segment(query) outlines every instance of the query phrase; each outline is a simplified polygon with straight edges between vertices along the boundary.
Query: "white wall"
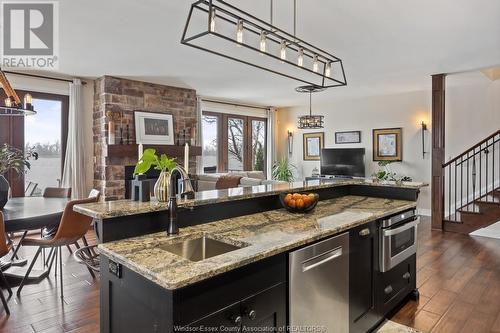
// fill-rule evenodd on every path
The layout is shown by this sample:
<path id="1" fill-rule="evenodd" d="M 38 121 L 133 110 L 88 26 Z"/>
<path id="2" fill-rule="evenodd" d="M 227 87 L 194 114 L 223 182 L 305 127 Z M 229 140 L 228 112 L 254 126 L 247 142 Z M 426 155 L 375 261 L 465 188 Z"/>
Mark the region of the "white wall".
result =
<path id="1" fill-rule="evenodd" d="M 325 147 L 329 148 L 334 147 L 340 148 L 361 147 L 366 148 L 366 171 L 367 177 L 378 169 L 378 165 L 372 161 L 372 129 L 394 127 L 403 127 L 403 162 L 391 165 L 391 169 L 395 172 L 409 176 L 415 180 L 430 183 L 430 177 L 431 163 L 430 154 L 426 154 L 424 160 L 422 156 L 421 128 L 420 124 L 422 120 L 426 122 L 430 130 L 430 113 L 431 97 L 430 91 L 420 91 L 407 93 L 335 102 L 327 105 L 313 105 L 313 113 L 325 115 L 325 128 L 321 130 L 298 130 L 296 126 L 298 116 L 308 113 L 308 107 L 280 109 L 278 113 L 278 156 L 282 156 L 287 153 L 286 142 L 287 129 L 293 131 L 293 152 L 290 158 L 291 162 L 298 168 L 298 179 L 310 175 L 314 167 L 319 167 L 319 161 L 303 161 L 303 133 L 321 131 L 325 132 Z M 334 131 L 362 130 L 362 144 L 335 144 Z M 430 213 L 430 187 L 422 189 L 418 205 L 423 213 Z M 430 131 L 426 135 L 426 151 L 430 151 Z"/>
<path id="2" fill-rule="evenodd" d="M 446 100 L 445 104 L 446 112 L 446 119 L 445 124 L 446 130 L 445 147 L 446 155 L 446 160 L 453 158 L 494 132 L 500 129 L 500 80 L 493 81 L 480 72 L 470 72 L 450 75 L 446 76 Z"/>
<path id="3" fill-rule="evenodd" d="M 81 125 L 84 127 L 86 140 L 83 144 L 85 148 L 86 160 L 87 191 L 90 191 L 93 185 L 93 134 L 92 130 L 93 122 L 93 118 L 92 114 L 93 108 L 94 82 L 91 80 L 85 80 L 86 84 L 83 89 L 83 108 L 85 115 L 85 123 Z M 12 86 L 16 89 L 65 95 L 69 95 L 69 83 L 67 82 L 51 80 L 15 75 L 11 75 L 7 74 Z"/>

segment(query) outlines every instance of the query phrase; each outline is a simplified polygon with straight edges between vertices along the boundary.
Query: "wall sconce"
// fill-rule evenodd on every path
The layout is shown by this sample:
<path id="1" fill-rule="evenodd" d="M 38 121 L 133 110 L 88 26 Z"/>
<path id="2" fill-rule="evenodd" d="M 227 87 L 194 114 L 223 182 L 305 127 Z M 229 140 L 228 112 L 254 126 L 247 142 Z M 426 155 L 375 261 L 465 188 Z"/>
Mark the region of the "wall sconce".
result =
<path id="1" fill-rule="evenodd" d="M 427 152 L 425 150 L 425 133 L 427 130 L 427 125 L 423 120 L 421 123 L 422 142 L 422 153 L 423 159 L 425 159 L 425 155 Z"/>
<path id="2" fill-rule="evenodd" d="M 287 132 L 288 154 L 291 155 L 292 155 L 293 149 L 293 134 L 289 129 Z"/>

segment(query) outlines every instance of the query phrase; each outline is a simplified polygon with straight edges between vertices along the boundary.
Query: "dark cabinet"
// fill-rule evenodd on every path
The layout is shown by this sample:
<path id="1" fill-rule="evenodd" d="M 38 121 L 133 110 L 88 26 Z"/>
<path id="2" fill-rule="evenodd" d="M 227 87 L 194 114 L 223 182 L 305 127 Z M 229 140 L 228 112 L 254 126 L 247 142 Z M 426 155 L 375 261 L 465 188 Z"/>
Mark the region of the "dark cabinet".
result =
<path id="1" fill-rule="evenodd" d="M 135 332 L 164 333 L 196 331 L 217 332 L 269 332 L 284 331 L 287 315 L 287 294 L 286 281 L 287 267 L 286 254 L 280 254 L 178 289 L 170 290 L 163 288 L 126 267 L 113 262 L 102 254 L 101 259 L 101 333 L 124 333 Z"/>
<path id="2" fill-rule="evenodd" d="M 287 309 L 286 304 L 286 283 L 282 283 L 249 298 L 241 302 L 241 307 L 243 318 L 242 327 L 242 331 L 257 332 L 276 332 L 283 331 L 286 326 L 286 313 Z"/>
<path id="3" fill-rule="evenodd" d="M 177 330 L 178 332 L 195 331 L 226 332 L 272 332 L 285 331 L 286 323 L 286 284 L 282 283 L 277 285 L 232 305 L 218 311 Z"/>
<path id="4" fill-rule="evenodd" d="M 378 236 L 376 222 L 372 222 L 355 228 L 350 231 L 350 268 L 349 273 L 350 277 L 349 298 L 350 303 L 349 308 L 350 332 L 366 332 L 375 326 L 382 316 L 377 313 L 376 306 L 376 282 L 378 257 Z"/>
<path id="5" fill-rule="evenodd" d="M 207 316 L 185 327 L 174 327 L 174 332 L 190 332 L 188 331 L 199 332 L 207 331 L 214 332 L 237 332 L 241 331 L 242 317 L 240 314 L 240 304 L 236 303 Z"/>

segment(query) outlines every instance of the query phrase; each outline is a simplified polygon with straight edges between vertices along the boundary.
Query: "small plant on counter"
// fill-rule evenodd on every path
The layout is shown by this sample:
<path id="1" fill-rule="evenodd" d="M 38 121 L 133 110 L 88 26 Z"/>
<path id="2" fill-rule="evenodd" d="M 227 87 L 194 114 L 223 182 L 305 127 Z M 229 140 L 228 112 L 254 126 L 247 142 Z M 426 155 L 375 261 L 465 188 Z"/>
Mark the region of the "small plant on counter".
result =
<path id="1" fill-rule="evenodd" d="M 292 182 L 294 179 L 293 170 L 297 168 L 293 164 L 289 163 L 289 162 L 287 158 L 282 158 L 281 160 L 277 161 L 273 164 L 272 171 L 272 179 L 281 181 Z"/>
<path id="2" fill-rule="evenodd" d="M 377 181 L 394 181 L 398 183 L 402 183 L 404 181 L 412 181 L 412 178 L 408 176 L 403 176 L 399 175 L 395 172 L 392 171 L 389 166 L 392 163 L 394 163 L 394 161 L 379 161 L 378 163 L 379 167 L 378 171 L 372 174 L 372 177 Z"/>
<path id="3" fill-rule="evenodd" d="M 134 176 L 139 174 L 143 174 L 147 172 L 150 168 L 154 166 L 156 170 L 164 172 L 169 172 L 177 165 L 176 158 L 168 158 L 166 154 L 162 154 L 158 156 L 155 149 L 148 148 L 144 152 L 142 156 L 136 165 L 134 172 Z"/>

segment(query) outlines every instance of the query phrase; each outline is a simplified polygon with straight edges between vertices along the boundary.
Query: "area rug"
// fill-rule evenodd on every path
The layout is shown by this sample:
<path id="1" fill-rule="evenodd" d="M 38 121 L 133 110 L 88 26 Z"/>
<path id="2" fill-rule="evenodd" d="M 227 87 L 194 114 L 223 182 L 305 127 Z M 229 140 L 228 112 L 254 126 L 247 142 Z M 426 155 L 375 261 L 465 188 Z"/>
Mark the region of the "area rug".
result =
<path id="1" fill-rule="evenodd" d="M 388 320 L 385 321 L 385 322 L 381 324 L 380 328 L 375 332 L 379 333 L 421 333 L 421 331 L 419 331 L 413 328 Z"/>
<path id="2" fill-rule="evenodd" d="M 469 234 L 469 235 L 474 236 L 479 236 L 500 239 L 500 221 L 483 228 L 479 229 Z"/>

